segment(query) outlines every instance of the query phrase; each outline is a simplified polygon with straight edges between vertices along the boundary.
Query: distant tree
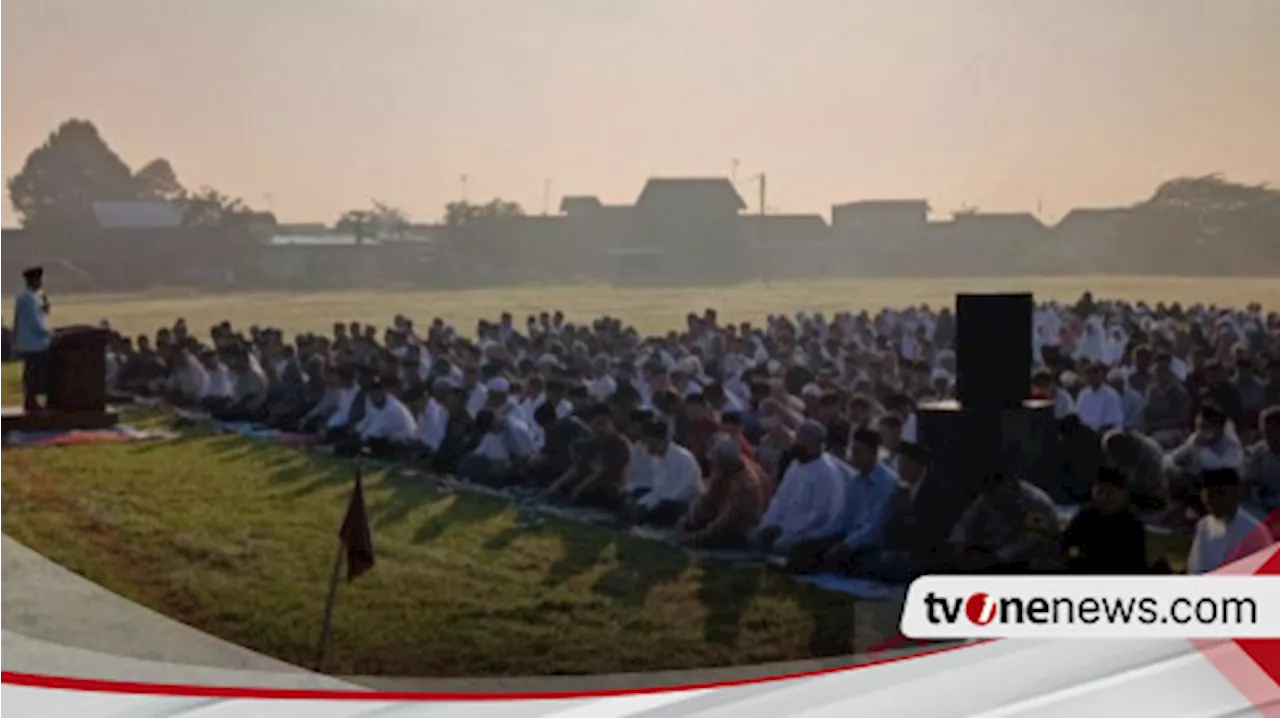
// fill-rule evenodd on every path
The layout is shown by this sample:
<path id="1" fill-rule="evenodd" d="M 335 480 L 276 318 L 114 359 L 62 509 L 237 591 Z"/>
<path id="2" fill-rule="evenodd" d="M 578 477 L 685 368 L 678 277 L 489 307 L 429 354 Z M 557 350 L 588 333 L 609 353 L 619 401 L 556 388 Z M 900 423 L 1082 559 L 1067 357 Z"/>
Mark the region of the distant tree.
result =
<path id="1" fill-rule="evenodd" d="M 255 212 L 246 206 L 241 199 L 232 197 L 207 186 L 186 198 L 187 206 L 183 221 L 185 225 L 196 227 L 216 227 L 226 229 L 235 229 L 244 225 L 256 216 Z"/>
<path id="2" fill-rule="evenodd" d="M 409 223 L 409 216 L 402 210 L 387 203 L 375 200 L 372 211 L 374 222 L 379 237 L 400 240 L 404 239 Z"/>
<path id="3" fill-rule="evenodd" d="M 335 230 L 353 235 L 357 244 L 362 244 L 368 239 L 387 239 L 404 240 L 409 223 L 409 217 L 404 211 L 385 202 L 374 200 L 370 209 L 350 210 L 342 214 L 335 224 Z"/>
<path id="4" fill-rule="evenodd" d="M 484 204 L 474 204 L 464 201 L 449 202 L 445 209 L 445 239 L 447 250 L 457 257 L 481 266 L 500 264 L 505 254 L 509 259 L 511 247 L 502 246 L 502 234 L 499 229 L 504 220 L 524 216 L 524 211 L 518 203 L 496 198 Z"/>
<path id="5" fill-rule="evenodd" d="M 21 170 L 6 182 L 11 202 L 21 219 L 24 227 L 34 229 L 67 229 L 95 225 L 92 207 L 94 201 L 137 199 L 137 185 L 128 166 L 103 140 L 94 124 L 84 120 L 72 119 L 61 124 L 44 143 L 29 154 Z"/>
<path id="6" fill-rule="evenodd" d="M 137 189 L 137 195 L 139 199 L 162 201 L 178 201 L 187 198 L 187 191 L 179 182 L 175 172 L 167 159 L 158 158 L 153 160 L 134 173 L 134 179 Z"/>
<path id="7" fill-rule="evenodd" d="M 1231 181 L 1219 173 L 1204 176 L 1176 178 L 1162 183 L 1150 198 L 1136 207 L 1139 212 L 1155 221 L 1170 215 L 1187 217 L 1181 223 L 1190 235 L 1205 237 L 1221 236 L 1235 242 L 1265 241 L 1269 247 L 1276 247 L 1280 237 L 1280 191 L 1265 184 L 1244 184 Z"/>
<path id="8" fill-rule="evenodd" d="M 372 213 L 367 210 L 349 210 L 341 215 L 335 224 L 335 228 L 337 231 L 353 235 L 357 245 L 363 244 L 373 233 L 373 220 Z"/>
<path id="9" fill-rule="evenodd" d="M 1204 214 L 1245 211 L 1261 208 L 1273 208 L 1280 203 L 1280 191 L 1265 184 L 1249 185 L 1230 181 L 1219 173 L 1204 176 L 1176 178 L 1162 183 L 1151 197 L 1140 206 L 1188 209 Z"/>
<path id="10" fill-rule="evenodd" d="M 475 204 L 464 201 L 456 201 L 446 204 L 445 221 L 446 227 L 463 227 L 469 225 L 474 225 L 497 219 L 524 216 L 524 211 L 518 203 L 496 198 L 487 203 L 481 204 Z"/>

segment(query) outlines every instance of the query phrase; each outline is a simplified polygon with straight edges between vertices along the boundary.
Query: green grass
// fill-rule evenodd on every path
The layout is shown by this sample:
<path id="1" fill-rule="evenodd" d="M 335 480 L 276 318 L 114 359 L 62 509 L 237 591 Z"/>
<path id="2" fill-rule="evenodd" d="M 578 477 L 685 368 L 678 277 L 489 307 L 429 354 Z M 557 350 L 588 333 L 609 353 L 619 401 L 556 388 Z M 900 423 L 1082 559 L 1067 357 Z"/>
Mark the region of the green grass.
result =
<path id="1" fill-rule="evenodd" d="M 435 494 L 421 478 L 376 472 L 365 479 L 378 561 L 373 571 L 341 587 L 328 669 L 349 674 L 460 676 L 525 675 L 635 671 L 742 664 L 839 654 L 868 647 L 896 633 L 897 607 L 810 589 L 760 569 L 697 564 L 668 547 L 569 522 L 551 521 L 540 531 L 514 529 L 515 511 L 507 502 L 470 494 Z M 281 659 L 306 665 L 312 660 L 340 523 L 352 480 L 351 464 L 231 437 L 193 434 L 174 442 L 4 451 L 2 520 L 7 534 L 98 584 L 200 629 Z M 4 371 L 5 400 L 17 386 L 13 371 Z"/>

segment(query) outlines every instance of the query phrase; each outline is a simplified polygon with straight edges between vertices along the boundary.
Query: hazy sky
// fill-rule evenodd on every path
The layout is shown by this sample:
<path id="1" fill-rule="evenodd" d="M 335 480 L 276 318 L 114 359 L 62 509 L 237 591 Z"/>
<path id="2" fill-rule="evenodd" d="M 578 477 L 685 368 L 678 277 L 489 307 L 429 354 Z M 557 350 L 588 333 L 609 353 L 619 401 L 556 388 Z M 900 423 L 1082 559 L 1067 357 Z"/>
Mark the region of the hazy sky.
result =
<path id="1" fill-rule="evenodd" d="M 607 202 L 631 202 L 649 175 L 727 175 L 737 157 L 743 193 L 755 209 L 755 189 L 744 180 L 763 170 L 769 174 L 769 204 L 785 211 L 826 211 L 832 203 L 860 198 L 925 197 L 943 212 L 968 204 L 994 210 L 1043 208 L 1051 218 L 1072 206 L 1135 202 L 1168 176 L 1221 171 L 1245 181 L 1280 181 L 1280 0 L 377 0 L 7 0 L 3 7 L 3 173 L 8 177 L 57 123 L 71 116 L 93 119 L 118 153 L 135 168 L 157 155 L 169 158 L 187 186 L 211 185 L 292 221 L 332 221 L 341 211 L 383 198 L 423 220 L 439 216 L 443 203 L 460 195 L 464 172 L 472 200 L 501 195 L 541 212 L 545 180 L 551 178 L 552 207 L 562 193 L 598 194 Z"/>

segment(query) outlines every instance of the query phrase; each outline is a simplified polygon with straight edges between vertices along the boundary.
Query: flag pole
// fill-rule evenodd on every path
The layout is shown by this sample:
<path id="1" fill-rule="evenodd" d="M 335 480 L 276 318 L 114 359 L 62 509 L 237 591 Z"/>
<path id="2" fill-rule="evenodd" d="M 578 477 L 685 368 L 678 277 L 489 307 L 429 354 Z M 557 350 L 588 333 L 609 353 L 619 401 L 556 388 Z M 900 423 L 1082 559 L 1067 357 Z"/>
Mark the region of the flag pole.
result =
<path id="1" fill-rule="evenodd" d="M 332 618 L 335 606 L 344 550 L 344 544 L 340 539 L 335 557 L 325 607 L 315 665 L 315 672 L 322 673 L 331 631 Z"/>

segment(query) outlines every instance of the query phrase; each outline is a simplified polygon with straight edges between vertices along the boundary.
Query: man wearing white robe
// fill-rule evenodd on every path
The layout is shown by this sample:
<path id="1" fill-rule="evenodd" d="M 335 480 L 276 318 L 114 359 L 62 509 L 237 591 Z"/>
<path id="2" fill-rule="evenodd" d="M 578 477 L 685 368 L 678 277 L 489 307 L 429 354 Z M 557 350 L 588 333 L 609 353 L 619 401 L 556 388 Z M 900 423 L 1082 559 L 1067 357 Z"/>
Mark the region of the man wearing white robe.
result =
<path id="1" fill-rule="evenodd" d="M 628 468 L 627 491 L 635 498 L 639 523 L 667 526 L 674 525 L 687 511 L 689 507 L 705 490 L 700 464 L 692 452 L 670 440 L 668 427 L 664 421 L 653 420 L 644 427 L 643 446 L 632 453 L 633 461 Z"/>
<path id="2" fill-rule="evenodd" d="M 599 356 L 593 361 L 590 379 L 587 386 L 589 395 L 595 402 L 605 402 L 617 391 L 617 383 L 614 377 L 609 374 L 609 358 L 604 356 Z"/>
<path id="3" fill-rule="evenodd" d="M 343 441 L 334 449 L 337 455 L 355 455 L 365 448 L 376 458 L 395 459 L 414 439 L 417 431 L 417 424 L 412 413 L 402 401 L 388 393 L 381 381 L 375 378 L 368 387 L 363 416 L 355 427 L 355 441 Z"/>
<path id="4" fill-rule="evenodd" d="M 761 521 L 755 537 L 765 549 L 780 552 L 790 551 L 800 541 L 824 538 L 834 532 L 844 510 L 846 487 L 854 471 L 847 464 L 822 450 L 827 430 L 817 421 L 808 420 L 803 423 L 796 435 L 795 458 L 785 471 L 779 487 Z"/>
<path id="5" fill-rule="evenodd" d="M 1122 399 L 1116 391 L 1104 383 L 1102 369 L 1099 365 L 1093 364 L 1087 368 L 1085 374 L 1087 386 L 1081 390 L 1076 399 L 1075 411 L 1083 423 L 1095 431 L 1101 432 L 1109 428 L 1126 426 Z"/>
<path id="6" fill-rule="evenodd" d="M 449 419 L 449 413 L 442 400 L 444 394 L 457 388 L 448 377 L 439 377 L 432 383 L 432 395 L 427 402 L 418 421 L 418 429 L 416 437 L 426 451 L 432 454 L 438 451 L 445 437 Z"/>
<path id="7" fill-rule="evenodd" d="M 1240 510 L 1242 496 L 1239 473 L 1231 469 L 1216 469 L 1204 473 L 1202 497 L 1209 513 L 1198 521 L 1192 546 L 1187 561 L 1187 573 L 1194 575 L 1206 573 L 1262 550 L 1272 545 L 1273 541 L 1270 531 L 1247 511 Z"/>
<path id="8" fill-rule="evenodd" d="M 351 411 L 360 391 L 353 374 L 349 369 L 341 369 L 337 400 L 335 409 L 328 417 L 325 424 L 326 432 L 335 432 L 343 430 L 350 424 Z"/>

